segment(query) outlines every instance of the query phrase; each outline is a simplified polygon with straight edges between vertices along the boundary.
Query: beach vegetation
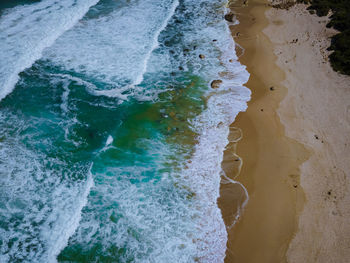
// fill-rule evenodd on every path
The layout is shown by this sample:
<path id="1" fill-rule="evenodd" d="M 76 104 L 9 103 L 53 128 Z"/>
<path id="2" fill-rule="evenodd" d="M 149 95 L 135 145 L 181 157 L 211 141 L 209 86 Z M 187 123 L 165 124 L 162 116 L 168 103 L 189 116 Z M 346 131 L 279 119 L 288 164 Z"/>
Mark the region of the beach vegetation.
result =
<path id="1" fill-rule="evenodd" d="M 350 6 L 348 0 L 303 0 L 301 1 L 311 4 L 308 8 L 309 11 L 314 12 L 319 16 L 327 16 L 331 10 L 330 20 L 326 27 L 337 29 L 340 32 L 332 37 L 331 44 L 328 50 L 333 51 L 329 57 L 332 66 L 334 70 L 339 72 L 343 74 L 350 75 Z"/>
<path id="2" fill-rule="evenodd" d="M 282 0 L 278 1 L 272 0 L 272 4 L 273 8 L 288 9 L 298 3 L 308 4 L 308 9 L 311 14 L 315 14 L 319 16 L 326 16 L 330 14 L 330 20 L 327 25 L 328 28 L 333 28 L 340 32 L 332 37 L 330 46 L 327 50 L 332 52 L 329 57 L 332 68 L 336 71 L 342 74 L 350 75 L 350 7 L 349 0 Z"/>

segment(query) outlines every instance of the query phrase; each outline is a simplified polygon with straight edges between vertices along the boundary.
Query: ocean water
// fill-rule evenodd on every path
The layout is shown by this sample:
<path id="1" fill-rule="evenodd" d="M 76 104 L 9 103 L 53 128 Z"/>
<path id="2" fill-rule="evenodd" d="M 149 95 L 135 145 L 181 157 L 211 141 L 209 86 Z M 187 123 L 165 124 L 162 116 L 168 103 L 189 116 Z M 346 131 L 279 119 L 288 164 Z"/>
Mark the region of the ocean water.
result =
<path id="1" fill-rule="evenodd" d="M 226 248 L 227 234 L 217 202 L 219 191 L 223 152 L 228 142 L 229 126 L 239 112 L 245 110 L 251 93 L 242 85 L 248 80 L 249 74 L 237 59 L 227 23 L 223 20 L 226 2 L 222 0 L 52 0 L 31 1 L 17 0 L 0 5 L 0 262 L 223 262 Z M 209 84 L 216 79 L 223 80 L 219 89 L 212 89 Z"/>

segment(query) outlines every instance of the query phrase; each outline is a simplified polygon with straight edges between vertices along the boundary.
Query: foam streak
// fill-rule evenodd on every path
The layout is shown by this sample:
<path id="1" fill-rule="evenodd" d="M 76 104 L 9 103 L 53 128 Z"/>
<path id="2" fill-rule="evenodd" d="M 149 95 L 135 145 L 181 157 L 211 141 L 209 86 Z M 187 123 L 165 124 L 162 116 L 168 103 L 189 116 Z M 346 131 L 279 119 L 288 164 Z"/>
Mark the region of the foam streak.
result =
<path id="1" fill-rule="evenodd" d="M 89 194 L 91 189 L 94 185 L 94 183 L 91 172 L 91 167 L 89 173 L 86 184 L 86 186 L 82 193 L 82 198 L 77 201 L 75 214 L 71 215 L 72 216 L 67 217 L 63 225 L 65 229 L 53 243 L 53 246 L 49 249 L 48 256 L 48 262 L 53 263 L 57 262 L 56 258 L 64 247 L 68 244 L 69 239 L 74 233 L 78 227 L 81 217 L 81 212 L 83 208 L 87 203 Z"/>
<path id="2" fill-rule="evenodd" d="M 52 0 L 47 0 L 34 4 L 21 6 L 10 9 L 0 18 L 0 48 L 1 52 L 0 63 L 0 101 L 11 93 L 19 79 L 19 73 L 32 66 L 34 62 L 41 58 L 44 49 L 51 46 L 55 41 L 59 37 L 66 31 L 73 27 L 87 12 L 91 6 L 95 5 L 100 0 L 80 0 L 76 1 L 70 0 L 63 0 L 58 3 Z"/>
<path id="3" fill-rule="evenodd" d="M 158 38 L 160 34 L 166 27 L 169 21 L 174 14 L 176 9 L 179 4 L 179 0 L 175 0 L 172 5 L 171 9 L 168 15 L 164 21 L 161 27 L 156 31 L 154 36 L 153 41 L 151 48 L 146 55 L 143 62 L 143 66 L 142 70 L 138 76 L 133 84 L 134 85 L 139 85 L 143 81 L 143 77 L 146 72 L 147 72 L 147 68 L 148 62 L 150 58 L 152 53 L 158 46 L 159 45 Z"/>

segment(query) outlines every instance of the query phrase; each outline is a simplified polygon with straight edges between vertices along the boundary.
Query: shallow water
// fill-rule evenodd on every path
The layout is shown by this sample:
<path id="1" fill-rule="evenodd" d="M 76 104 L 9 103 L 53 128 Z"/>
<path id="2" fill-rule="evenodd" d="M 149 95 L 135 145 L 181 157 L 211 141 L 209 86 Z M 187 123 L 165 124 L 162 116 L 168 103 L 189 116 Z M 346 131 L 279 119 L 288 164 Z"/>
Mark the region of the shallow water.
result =
<path id="1" fill-rule="evenodd" d="M 229 131 L 228 127 L 239 111 L 245 110 L 250 94 L 242 85 L 249 78 L 245 68 L 238 63 L 227 24 L 223 20 L 225 1 L 196 0 L 168 1 L 163 0 L 125 1 L 99 0 L 67 0 L 61 1 L 43 0 L 39 1 L 18 1 L 17 6 L 4 6 L 0 14 L 0 175 L 0 262 L 171 262 L 222 262 L 225 253 L 227 234 L 216 200 L 219 194 L 221 162 Z M 215 90 L 210 89 L 210 81 L 219 78 L 223 80 L 221 87 Z"/>

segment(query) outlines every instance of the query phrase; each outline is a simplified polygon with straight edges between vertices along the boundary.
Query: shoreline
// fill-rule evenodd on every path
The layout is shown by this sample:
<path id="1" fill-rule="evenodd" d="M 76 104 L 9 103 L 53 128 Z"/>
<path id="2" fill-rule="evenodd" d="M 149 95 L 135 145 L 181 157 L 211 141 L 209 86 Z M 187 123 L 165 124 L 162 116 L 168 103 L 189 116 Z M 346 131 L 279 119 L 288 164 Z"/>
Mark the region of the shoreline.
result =
<path id="1" fill-rule="evenodd" d="M 242 188 L 238 185 L 228 190 L 222 180 L 218 203 L 228 230 L 228 241 L 225 262 L 260 262 L 345 262 L 350 256 L 349 242 L 350 229 L 344 227 L 350 224 L 350 183 L 348 178 L 350 169 L 350 104 L 350 78 L 333 71 L 328 61 L 329 37 L 335 32 L 325 27 L 327 18 L 309 14 L 305 5 L 295 5 L 287 10 L 271 8 L 266 0 L 251 0 L 246 6 L 242 1 L 230 5 L 240 24 L 230 27 L 234 39 L 238 47 L 237 54 L 242 53 L 238 61 L 246 66 L 251 77 L 246 85 L 253 93 L 246 112 L 241 112 L 231 126 L 232 131 L 236 131 L 236 127 L 243 131 L 242 140 L 229 144 L 224 154 L 223 170 L 231 178 L 243 184 L 248 191 L 250 199 L 239 219 L 234 218 L 244 201 L 242 197 Z M 232 228 L 228 227 L 233 219 L 238 221 Z M 338 115 L 342 121 L 337 120 Z"/>
<path id="2" fill-rule="evenodd" d="M 281 83 L 285 77 L 284 73 L 275 63 L 277 58 L 273 53 L 274 46 L 262 31 L 269 23 L 264 14 L 269 8 L 264 0 L 253 0 L 247 5 L 236 3 L 230 6 L 240 24 L 231 27 L 232 36 L 237 44 L 243 48 L 242 54 L 239 58 L 240 63 L 246 66 L 250 74 L 250 78 L 246 85 L 252 92 L 247 111 L 239 114 L 232 126 L 240 128 L 243 132 L 243 138 L 237 145 L 237 153 L 243 161 L 242 169 L 239 174 L 232 173 L 223 167 L 226 173 L 230 173 L 233 178 L 245 186 L 249 194 L 250 199 L 238 221 L 228 232 L 228 241 L 225 262 L 257 262 L 261 263 L 280 262 L 286 262 L 285 255 L 289 244 L 297 228 L 297 215 L 303 206 L 304 194 L 299 185 L 299 166 L 308 158 L 308 153 L 302 145 L 287 137 L 277 114 L 277 110 L 282 99 L 286 96 L 287 90 Z M 227 222 L 227 214 L 235 212 L 225 199 L 225 192 L 221 191 L 219 205 L 222 209 L 225 222 Z M 224 160 L 232 155 L 232 151 L 228 148 L 224 155 Z"/>

